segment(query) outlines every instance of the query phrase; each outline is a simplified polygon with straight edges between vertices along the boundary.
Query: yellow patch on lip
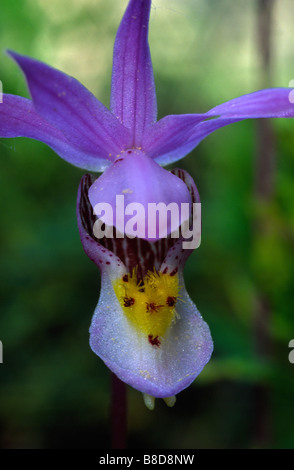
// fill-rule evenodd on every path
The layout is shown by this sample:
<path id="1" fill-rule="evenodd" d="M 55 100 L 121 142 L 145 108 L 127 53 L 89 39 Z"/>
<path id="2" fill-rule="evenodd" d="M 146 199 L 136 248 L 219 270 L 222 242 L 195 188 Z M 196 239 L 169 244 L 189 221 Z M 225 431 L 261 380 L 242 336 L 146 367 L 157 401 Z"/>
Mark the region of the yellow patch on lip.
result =
<path id="1" fill-rule="evenodd" d="M 131 274 L 125 274 L 122 279 L 117 279 L 113 284 L 113 288 L 125 315 L 134 326 L 138 330 L 146 334 L 151 345 L 158 347 L 160 346 L 160 338 L 163 337 L 168 328 L 176 319 L 177 315 L 175 307 L 179 294 L 178 276 L 154 271 L 148 271 L 142 282 L 138 281 L 135 268 Z"/>

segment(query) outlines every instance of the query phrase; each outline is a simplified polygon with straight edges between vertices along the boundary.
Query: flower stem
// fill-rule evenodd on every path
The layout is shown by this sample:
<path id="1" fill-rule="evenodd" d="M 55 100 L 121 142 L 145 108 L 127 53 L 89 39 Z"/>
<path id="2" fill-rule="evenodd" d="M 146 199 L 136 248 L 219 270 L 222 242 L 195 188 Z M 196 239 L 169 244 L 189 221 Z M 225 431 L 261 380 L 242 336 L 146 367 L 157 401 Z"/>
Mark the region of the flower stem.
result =
<path id="1" fill-rule="evenodd" d="M 127 433 L 127 399 L 126 384 L 119 379 L 116 375 L 112 373 L 111 376 L 111 441 L 111 445 L 112 449 L 126 449 Z"/>

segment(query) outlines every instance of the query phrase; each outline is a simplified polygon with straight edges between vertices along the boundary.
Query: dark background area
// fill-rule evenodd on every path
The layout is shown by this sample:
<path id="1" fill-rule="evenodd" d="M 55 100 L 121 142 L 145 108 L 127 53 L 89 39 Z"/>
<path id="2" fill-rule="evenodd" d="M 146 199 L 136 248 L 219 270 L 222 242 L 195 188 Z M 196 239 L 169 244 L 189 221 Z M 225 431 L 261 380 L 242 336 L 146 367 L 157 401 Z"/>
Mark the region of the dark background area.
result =
<path id="1" fill-rule="evenodd" d="M 180 394 L 174 408 L 168 409 L 162 400 L 156 400 L 155 412 L 147 411 L 139 392 L 128 388 L 128 440 L 130 448 L 154 449 L 243 448 L 294 448 L 294 365 L 288 361 L 289 341 L 294 338 L 293 295 L 294 267 L 294 121 L 280 119 L 261 125 L 256 121 L 238 123 L 216 132 L 176 166 L 186 169 L 195 179 L 202 201 L 202 243 L 187 262 L 185 273 L 187 290 L 211 329 L 215 347 L 212 359 L 192 385 Z M 88 329 L 99 294 L 99 271 L 83 252 L 77 228 L 75 210 L 77 188 L 84 171 L 67 164 L 43 144 L 26 139 L 0 139 L 0 339 L 3 344 L 3 362 L 0 366 L 0 448 L 98 449 L 109 448 L 110 372 L 88 346 Z M 250 0 L 155 0 L 153 4 L 150 25 L 150 43 L 155 75 L 160 118 L 166 114 L 203 112 L 225 100 L 268 86 L 286 86 L 294 76 L 294 2 L 289 0 L 264 1 Z M 116 30 L 127 2 L 120 0 L 27 0 L 17 1 L 2 0 L 0 16 L 0 76 L 4 92 L 28 96 L 24 80 L 16 66 L 4 53 L 6 48 L 40 59 L 76 77 L 105 104 L 109 103 L 112 50 Z"/>

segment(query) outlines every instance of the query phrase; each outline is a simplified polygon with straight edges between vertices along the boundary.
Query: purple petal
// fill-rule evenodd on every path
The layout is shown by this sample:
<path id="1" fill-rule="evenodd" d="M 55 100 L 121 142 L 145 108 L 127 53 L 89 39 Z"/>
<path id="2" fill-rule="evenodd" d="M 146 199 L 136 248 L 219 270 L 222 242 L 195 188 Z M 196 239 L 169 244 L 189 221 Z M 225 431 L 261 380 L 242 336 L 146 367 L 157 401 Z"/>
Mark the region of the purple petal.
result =
<path id="1" fill-rule="evenodd" d="M 181 203 L 191 204 L 191 197 L 186 185 L 181 179 L 162 168 L 144 153 L 138 150 L 127 150 L 94 182 L 89 191 L 89 198 L 96 214 L 101 214 L 106 225 L 116 226 L 120 232 L 129 235 L 134 232 L 133 225 L 130 221 L 136 217 L 136 236 L 148 240 L 155 240 L 167 235 L 177 229 L 181 222 Z M 162 218 L 162 226 L 153 219 L 153 224 L 148 217 L 149 204 L 160 204 L 166 207 L 172 203 L 177 206 L 175 210 L 179 215 L 166 221 Z M 108 204 L 111 209 L 102 214 L 103 205 Z M 99 203 L 100 207 L 98 213 L 96 208 Z M 130 212 L 126 214 L 128 205 Z"/>
<path id="2" fill-rule="evenodd" d="M 203 121 L 196 125 L 194 128 L 182 143 L 179 139 L 177 147 L 176 144 L 174 148 L 175 149 L 171 149 L 166 153 L 159 154 L 154 152 L 153 155 L 149 153 L 149 149 L 145 151 L 159 164 L 162 165 L 166 165 L 177 161 L 182 158 L 195 148 L 196 146 L 210 134 L 220 128 L 234 123 L 242 120 L 243 119 L 229 118 L 216 118 L 207 121 Z"/>
<path id="3" fill-rule="evenodd" d="M 123 127 L 116 117 L 103 105 L 82 85 L 75 79 L 39 61 L 9 51 L 9 53 L 21 68 L 26 77 L 35 108 L 38 114 L 61 131 L 74 147 L 83 152 L 98 156 L 106 160 L 113 159 L 121 150 L 129 145 L 129 131 Z"/>
<path id="4" fill-rule="evenodd" d="M 4 137 L 8 138 L 15 137 L 26 137 L 41 141 L 49 146 L 59 155 L 65 160 L 78 167 L 98 172 L 104 170 L 111 162 L 94 155 L 88 154 L 79 150 L 69 142 L 61 131 L 57 129 L 36 113 L 33 103 L 28 99 L 12 95 L 4 94 L 3 101 L 0 105 L 0 137 Z"/>
<path id="5" fill-rule="evenodd" d="M 207 117 L 214 116 L 220 116 L 224 118 L 229 117 L 240 119 L 255 118 L 283 118 L 294 117 L 294 104 L 291 99 L 290 93 L 293 91 L 289 88 L 273 88 L 262 90 L 236 98 L 215 107 L 207 112 Z"/>
<path id="6" fill-rule="evenodd" d="M 193 141 L 190 142 L 191 135 L 198 124 L 206 118 L 206 114 L 190 114 L 185 115 L 169 115 L 163 118 L 156 123 L 145 130 L 142 141 L 142 147 L 149 156 L 157 161 L 157 163 L 166 165 L 167 164 L 176 161 L 184 156 L 191 151 L 194 147 Z"/>
<path id="7" fill-rule="evenodd" d="M 250 118 L 279 118 L 294 117 L 294 105 L 289 98 L 291 88 L 277 88 L 263 90 L 231 100 L 212 109 L 205 114 L 201 115 L 190 115 L 168 116 L 146 130 L 143 140 L 143 149 L 150 157 L 155 159 L 160 165 L 166 165 L 176 161 L 182 158 L 195 148 L 203 139 L 216 130 L 220 128 L 239 121 Z"/>
<path id="8" fill-rule="evenodd" d="M 151 0 L 130 0 L 128 7 L 124 15 L 117 33 L 114 49 L 112 82 L 111 99 L 111 110 L 127 128 L 131 130 L 133 140 L 132 145 L 136 147 L 140 145 L 144 128 L 156 121 L 157 109 L 154 80 L 151 60 L 148 42 L 148 28 Z"/>

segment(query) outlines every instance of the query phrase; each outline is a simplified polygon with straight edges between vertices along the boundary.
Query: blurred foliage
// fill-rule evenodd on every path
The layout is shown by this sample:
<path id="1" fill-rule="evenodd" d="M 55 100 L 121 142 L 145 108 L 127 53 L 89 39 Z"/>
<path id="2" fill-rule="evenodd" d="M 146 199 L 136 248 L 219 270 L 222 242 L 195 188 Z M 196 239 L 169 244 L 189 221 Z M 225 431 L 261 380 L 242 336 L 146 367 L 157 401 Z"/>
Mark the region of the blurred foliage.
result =
<path id="1" fill-rule="evenodd" d="M 188 291 L 211 328 L 215 349 L 212 359 L 192 386 L 180 394 L 175 408 L 169 409 L 159 399 L 154 413 L 145 409 L 140 393 L 129 388 L 129 447 L 134 448 L 246 448 L 254 447 L 293 448 L 294 438 L 294 366 L 288 360 L 288 343 L 294 337 L 293 294 L 294 266 L 294 125 L 292 119 L 272 122 L 276 145 L 276 166 L 273 198 L 267 203 L 262 203 L 254 197 L 257 127 L 255 122 L 243 122 L 218 131 L 212 135 L 178 165 L 192 174 L 202 197 L 203 225 L 202 244 L 187 262 L 185 277 Z M 99 272 L 83 253 L 77 229 L 75 214 L 76 191 L 83 171 L 68 165 L 43 144 L 25 139 L 1 139 L 0 204 L 0 339 L 3 344 L 3 362 L 0 366 L 0 448 L 107 448 L 109 444 L 109 371 L 88 347 L 88 329 L 99 293 Z M 175 113 L 202 112 L 223 101 L 261 88 L 261 73 L 256 45 L 256 0 L 154 0 L 150 26 L 150 42 L 156 81 L 160 116 Z M 116 30 L 127 0 L 14 0 L 1 0 L 0 37 L 1 51 L 9 48 L 47 62 L 78 78 L 107 105 L 109 101 L 112 47 Z M 289 0 L 276 3 L 272 38 L 274 86 L 286 86 L 294 76 L 294 34 L 292 23 L 294 4 Z M 0 63 L 0 77 L 5 92 L 29 96 L 24 81 L 16 66 L 3 54 Z M 257 307 L 260 298 L 265 298 L 270 314 L 261 327 L 271 346 L 266 354 L 260 353 L 258 346 Z M 259 415 L 266 399 L 266 416 Z M 258 430 L 260 423 L 265 429 L 261 437 Z M 255 230 L 256 219 L 263 230 Z"/>

